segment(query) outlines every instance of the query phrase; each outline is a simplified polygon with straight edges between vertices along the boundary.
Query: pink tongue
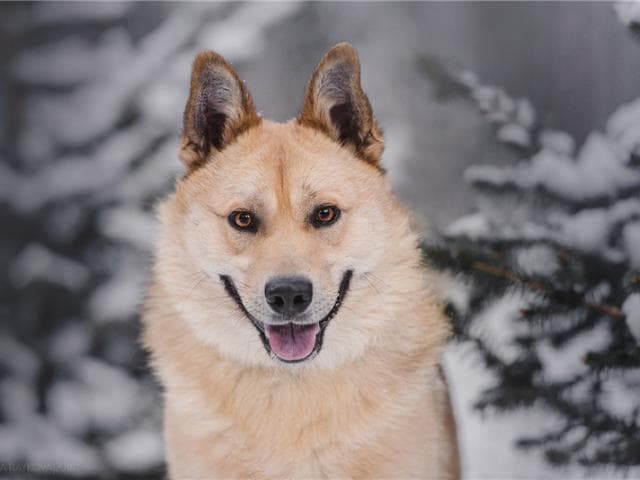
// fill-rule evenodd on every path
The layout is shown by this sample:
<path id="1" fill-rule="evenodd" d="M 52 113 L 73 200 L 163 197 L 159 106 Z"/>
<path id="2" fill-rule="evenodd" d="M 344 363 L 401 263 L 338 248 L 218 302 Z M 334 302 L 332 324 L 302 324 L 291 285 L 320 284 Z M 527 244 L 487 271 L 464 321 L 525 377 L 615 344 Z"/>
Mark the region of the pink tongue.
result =
<path id="1" fill-rule="evenodd" d="M 287 361 L 301 360 L 309 356 L 313 350 L 316 340 L 316 336 L 319 330 L 319 324 L 300 325 L 291 323 L 284 325 L 265 325 L 265 333 L 270 345 L 271 350 L 281 359 Z"/>

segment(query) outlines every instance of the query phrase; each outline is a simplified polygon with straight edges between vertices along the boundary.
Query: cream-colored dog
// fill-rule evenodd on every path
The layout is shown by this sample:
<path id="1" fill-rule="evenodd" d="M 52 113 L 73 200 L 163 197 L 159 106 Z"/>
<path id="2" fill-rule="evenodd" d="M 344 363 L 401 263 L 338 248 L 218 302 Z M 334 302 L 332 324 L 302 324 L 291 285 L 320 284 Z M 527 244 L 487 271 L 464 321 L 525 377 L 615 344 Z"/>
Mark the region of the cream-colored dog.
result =
<path id="1" fill-rule="evenodd" d="M 177 182 L 176 192 L 159 206 L 160 228 L 152 281 L 144 310 L 145 342 L 151 351 L 154 366 L 165 389 L 165 435 L 170 476 L 177 479 L 252 478 L 455 478 L 459 475 L 454 426 L 445 384 L 437 366 L 448 331 L 428 270 L 422 265 L 418 239 L 406 212 L 392 193 L 380 165 L 384 139 L 360 84 L 360 69 L 356 51 L 349 44 L 339 44 L 326 54 L 309 80 L 300 117 L 282 125 L 259 118 L 246 87 L 222 56 L 203 51 L 194 62 L 180 155 L 188 173 Z"/>

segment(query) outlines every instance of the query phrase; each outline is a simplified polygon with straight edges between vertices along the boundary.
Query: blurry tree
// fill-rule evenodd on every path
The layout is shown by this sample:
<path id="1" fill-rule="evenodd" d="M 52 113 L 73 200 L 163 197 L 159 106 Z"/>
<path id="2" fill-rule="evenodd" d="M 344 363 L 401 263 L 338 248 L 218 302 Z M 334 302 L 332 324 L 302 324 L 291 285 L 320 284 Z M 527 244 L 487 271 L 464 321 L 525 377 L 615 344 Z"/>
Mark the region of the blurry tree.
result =
<path id="1" fill-rule="evenodd" d="M 441 85 L 442 98 L 462 97 L 473 101 L 495 128 L 496 138 L 518 158 L 512 164 L 469 167 L 464 178 L 475 188 L 478 212 L 458 220 L 447 228 L 440 242 L 425 245 L 425 256 L 431 264 L 455 274 L 459 281 L 447 309 L 454 322 L 457 340 L 470 343 L 496 380 L 483 392 L 475 405 L 479 410 L 501 412 L 527 408 L 541 409 L 555 420 L 555 426 L 522 436 L 517 443 L 522 448 L 541 448 L 551 464 L 623 468 L 640 465 L 640 232 L 640 98 L 618 108 L 609 119 L 604 132 L 594 131 L 577 151 L 572 138 L 564 132 L 545 130 L 538 122 L 528 101 L 511 98 L 501 89 L 483 85 L 470 73 L 452 74 L 436 60 L 427 58 L 421 60 L 423 71 Z M 638 8 L 635 13 L 618 5 L 620 18 L 631 28 L 637 30 Z"/>
<path id="2" fill-rule="evenodd" d="M 182 108 L 186 100 L 191 62 L 197 51 L 215 46 L 242 64 L 260 54 L 266 32 L 301 8 L 295 3 L 260 4 L 147 4 L 117 3 L 53 3 L 2 5 L 2 83 L 4 95 L 1 102 L 3 130 L 0 170 L 0 217 L 4 228 L 0 241 L 0 305 L 0 477 L 6 473 L 78 478 L 159 478 L 164 467 L 157 392 L 139 345 L 137 312 L 143 296 L 153 225 L 153 203 L 170 188 L 181 167 L 177 155 Z"/>

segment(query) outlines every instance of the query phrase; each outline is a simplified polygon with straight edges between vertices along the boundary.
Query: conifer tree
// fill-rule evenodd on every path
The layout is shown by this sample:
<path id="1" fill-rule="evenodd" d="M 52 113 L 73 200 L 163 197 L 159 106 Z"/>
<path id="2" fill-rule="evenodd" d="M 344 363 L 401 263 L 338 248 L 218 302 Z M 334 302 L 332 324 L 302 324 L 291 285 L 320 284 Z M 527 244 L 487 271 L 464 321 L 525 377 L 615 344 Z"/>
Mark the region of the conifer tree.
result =
<path id="1" fill-rule="evenodd" d="M 541 409 L 556 420 L 554 428 L 519 435 L 518 447 L 542 450 L 551 464 L 625 468 L 640 465 L 640 98 L 614 110 L 602 131 L 593 131 L 579 148 L 568 133 L 546 129 L 538 121 L 528 101 L 510 98 L 502 89 L 483 85 L 471 73 L 449 75 L 432 60 L 423 60 L 423 67 L 446 91 L 474 102 L 494 128 L 497 141 L 512 151 L 515 160 L 512 164 L 473 166 L 466 171 L 465 180 L 471 184 L 476 195 L 477 212 L 453 222 L 442 234 L 440 241 L 425 244 L 425 258 L 433 265 L 454 274 L 463 290 L 446 307 L 454 323 L 457 341 L 470 343 L 497 381 L 482 392 L 475 406 L 480 410 L 500 413 L 530 408 Z M 627 10 L 618 11 L 631 29 L 639 25 Z"/>

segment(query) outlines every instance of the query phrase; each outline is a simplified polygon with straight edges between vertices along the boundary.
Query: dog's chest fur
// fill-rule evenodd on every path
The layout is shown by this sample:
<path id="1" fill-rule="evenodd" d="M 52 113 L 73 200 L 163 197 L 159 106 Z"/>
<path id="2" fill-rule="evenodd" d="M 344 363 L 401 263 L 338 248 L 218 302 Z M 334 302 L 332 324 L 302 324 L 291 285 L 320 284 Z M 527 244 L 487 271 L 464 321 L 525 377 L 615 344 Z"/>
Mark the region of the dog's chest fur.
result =
<path id="1" fill-rule="evenodd" d="M 155 361 L 167 389 L 165 397 L 165 430 L 172 478 L 286 478 L 448 477 L 452 449 L 443 439 L 451 437 L 453 424 L 448 410 L 445 386 L 434 363 L 437 355 L 416 351 L 413 360 L 376 357 L 376 352 L 330 374 L 294 372 L 288 369 L 276 370 L 238 368 L 220 358 L 213 358 L 210 350 L 200 347 L 190 338 L 191 333 L 175 319 L 163 314 L 164 320 L 148 327 L 147 338 L 163 349 L 164 354 Z"/>

